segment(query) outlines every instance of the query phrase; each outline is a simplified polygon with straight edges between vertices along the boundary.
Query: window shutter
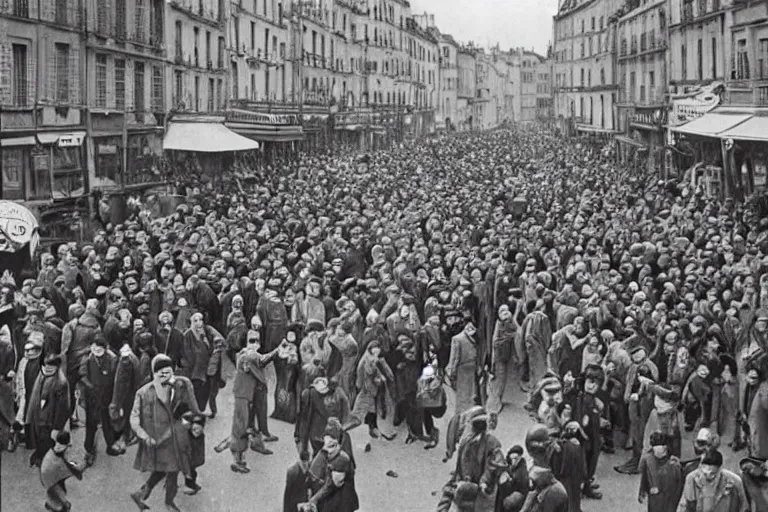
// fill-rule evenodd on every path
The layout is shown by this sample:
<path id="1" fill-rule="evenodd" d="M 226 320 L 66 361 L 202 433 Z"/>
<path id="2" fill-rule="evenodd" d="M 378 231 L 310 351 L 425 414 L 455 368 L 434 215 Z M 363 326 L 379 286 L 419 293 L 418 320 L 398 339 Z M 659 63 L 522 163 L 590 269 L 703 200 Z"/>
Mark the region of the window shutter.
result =
<path id="1" fill-rule="evenodd" d="M 52 102 L 56 102 L 57 96 L 56 86 L 57 84 L 57 65 L 56 44 L 54 41 L 50 41 L 45 49 L 47 54 L 44 56 L 47 60 L 47 80 L 44 82 L 48 85 L 41 91 L 42 95 L 42 98 Z"/>
<path id="2" fill-rule="evenodd" d="M 0 42 L 0 104 L 12 104 L 12 99 L 11 76 L 12 74 L 12 47 L 10 42 Z"/>
<path id="3" fill-rule="evenodd" d="M 80 65 L 79 51 L 76 46 L 70 46 L 68 75 L 69 85 L 69 102 L 71 105 L 78 106 L 82 104 L 82 101 L 80 95 L 80 82 L 82 74 L 79 69 Z"/>
<path id="4" fill-rule="evenodd" d="M 37 72 L 36 74 L 37 66 L 34 48 L 34 44 L 41 44 L 38 42 L 33 42 L 33 44 L 27 47 L 27 90 L 28 98 L 27 105 L 34 105 L 36 97 L 36 89 L 38 85 L 37 80 Z"/>

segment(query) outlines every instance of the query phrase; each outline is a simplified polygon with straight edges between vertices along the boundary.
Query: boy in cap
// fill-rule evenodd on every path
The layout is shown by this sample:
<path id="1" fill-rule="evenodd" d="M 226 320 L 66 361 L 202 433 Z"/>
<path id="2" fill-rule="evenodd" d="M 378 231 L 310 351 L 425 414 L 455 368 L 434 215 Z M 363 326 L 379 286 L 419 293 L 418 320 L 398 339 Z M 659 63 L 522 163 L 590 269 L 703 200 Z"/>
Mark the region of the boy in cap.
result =
<path id="1" fill-rule="evenodd" d="M 53 447 L 45 454 L 40 467 L 40 476 L 42 485 L 46 489 L 47 497 L 45 504 L 45 510 L 56 512 L 68 512 L 71 508 L 71 504 L 67 499 L 67 490 L 64 482 L 74 475 L 78 480 L 82 480 L 84 468 L 74 462 L 68 460 L 66 456 L 70 445 L 70 432 L 62 431 L 57 434 Z"/>
<path id="2" fill-rule="evenodd" d="M 100 423 L 104 438 L 107 445 L 107 455 L 119 455 L 120 450 L 116 444 L 116 439 L 109 413 L 109 407 L 113 394 L 117 364 L 117 356 L 106 348 L 106 340 L 100 332 L 94 338 L 91 344 L 90 353 L 83 362 L 80 368 L 80 375 L 85 397 L 86 427 L 85 444 L 86 455 L 85 460 L 86 466 L 92 466 L 96 458 L 95 436 Z"/>

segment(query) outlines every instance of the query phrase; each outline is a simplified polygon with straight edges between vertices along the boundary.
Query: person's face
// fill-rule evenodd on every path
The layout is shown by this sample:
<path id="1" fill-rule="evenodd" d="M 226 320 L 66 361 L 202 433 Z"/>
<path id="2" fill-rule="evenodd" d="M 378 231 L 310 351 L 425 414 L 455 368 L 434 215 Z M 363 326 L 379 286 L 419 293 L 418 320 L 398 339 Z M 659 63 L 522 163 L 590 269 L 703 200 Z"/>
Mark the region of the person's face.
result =
<path id="1" fill-rule="evenodd" d="M 340 446 L 338 440 L 330 436 L 325 436 L 324 439 L 323 450 L 327 452 L 330 455 L 334 455 L 340 450 Z"/>
<path id="2" fill-rule="evenodd" d="M 646 358 L 647 355 L 645 350 L 638 350 L 631 355 L 632 361 L 636 364 L 642 363 Z"/>
<path id="3" fill-rule="evenodd" d="M 334 471 L 331 472 L 332 481 L 335 487 L 342 487 L 344 484 L 346 477 L 346 473 L 342 472 Z"/>
<path id="4" fill-rule="evenodd" d="M 58 371 L 58 365 L 46 364 L 42 367 L 42 371 L 46 376 L 50 376 L 54 374 Z"/>
<path id="5" fill-rule="evenodd" d="M 134 332 L 139 332 L 143 330 L 144 326 L 144 322 L 140 319 L 136 319 L 133 323 L 133 328 Z"/>
<path id="6" fill-rule="evenodd" d="M 508 465 L 511 467 L 516 467 L 521 457 L 521 455 L 516 453 L 510 453 L 508 456 Z"/>
<path id="7" fill-rule="evenodd" d="M 42 352 L 40 348 L 36 348 L 26 349 L 25 348 L 24 354 L 27 359 L 35 359 L 39 358 Z"/>
<path id="8" fill-rule="evenodd" d="M 667 456 L 668 450 L 668 446 L 666 445 L 663 445 L 659 446 L 653 446 L 652 449 L 653 453 L 656 458 L 661 459 Z"/>
<path id="9" fill-rule="evenodd" d="M 295 302 L 296 298 L 295 294 L 292 289 L 288 289 L 285 294 L 284 298 L 284 302 L 286 306 L 293 306 Z"/>
<path id="10" fill-rule="evenodd" d="M 406 318 L 410 316 L 410 310 L 409 306 L 405 305 L 402 305 L 400 309 L 400 315 L 402 318 Z"/>
<path id="11" fill-rule="evenodd" d="M 598 391 L 600 386 L 599 382 L 595 379 L 586 379 L 584 385 L 584 389 L 586 393 L 590 394 L 594 394 Z"/>
<path id="12" fill-rule="evenodd" d="M 757 384 L 759 380 L 759 374 L 756 370 L 752 369 L 747 372 L 746 379 L 747 384 L 751 385 L 753 386 Z"/>
<path id="13" fill-rule="evenodd" d="M 720 467 L 708 464 L 701 464 L 700 469 L 702 473 L 708 481 L 713 481 L 719 472 L 720 471 Z"/>
<path id="14" fill-rule="evenodd" d="M 134 280 L 130 280 L 126 282 L 126 286 L 127 290 L 131 293 L 135 293 L 138 289 L 138 283 Z"/>
<path id="15" fill-rule="evenodd" d="M 756 322 L 755 323 L 755 330 L 762 334 L 766 333 L 768 329 L 768 319 L 764 318 L 758 318 Z"/>
<path id="16" fill-rule="evenodd" d="M 192 316 L 191 321 L 191 325 L 194 329 L 198 330 L 202 329 L 204 324 L 203 321 L 203 316 L 200 314 L 196 314 Z"/>
<path id="17" fill-rule="evenodd" d="M 371 354 L 374 358 L 378 358 L 380 356 L 381 352 L 381 351 L 380 347 L 375 347 L 370 350 Z"/>
<path id="18" fill-rule="evenodd" d="M 102 346 L 95 343 L 91 344 L 91 351 L 94 356 L 98 357 L 102 357 L 104 354 L 106 349 Z"/>
<path id="19" fill-rule="evenodd" d="M 131 257 L 129 256 L 125 256 L 123 259 L 123 267 L 126 269 L 128 269 L 132 267 L 133 266 Z"/>
<path id="20" fill-rule="evenodd" d="M 174 374 L 172 368 L 166 367 L 161 370 L 155 374 L 157 378 L 161 384 L 166 384 L 171 383 Z"/>
<path id="21" fill-rule="evenodd" d="M 288 331 L 286 334 L 286 340 L 290 343 L 295 344 L 296 342 L 296 333 L 292 331 Z"/>
<path id="22" fill-rule="evenodd" d="M 716 352 L 718 350 L 720 346 L 719 341 L 715 338 L 709 338 L 707 341 L 707 349 L 712 352 Z"/>

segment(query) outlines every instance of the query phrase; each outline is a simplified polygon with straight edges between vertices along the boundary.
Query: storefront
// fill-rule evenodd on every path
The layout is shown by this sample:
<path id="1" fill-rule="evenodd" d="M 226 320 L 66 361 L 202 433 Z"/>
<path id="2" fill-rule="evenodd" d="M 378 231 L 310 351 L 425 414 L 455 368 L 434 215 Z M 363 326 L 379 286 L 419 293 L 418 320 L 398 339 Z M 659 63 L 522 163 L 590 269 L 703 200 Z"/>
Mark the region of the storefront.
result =
<path id="1" fill-rule="evenodd" d="M 85 132 L 78 131 L 65 133 L 47 132 L 26 136 L 2 139 L 2 199 L 34 201 L 41 200 L 61 199 L 84 194 L 83 183 L 86 169 L 84 148 Z"/>
<path id="2" fill-rule="evenodd" d="M 273 161 L 280 158 L 286 158 L 295 153 L 298 148 L 295 144 L 304 141 L 305 133 L 298 115 L 292 114 L 279 114 L 263 113 L 240 109 L 231 109 L 226 114 L 224 125 L 233 132 L 259 142 L 264 156 L 267 161 Z"/>
<path id="3" fill-rule="evenodd" d="M 334 114 L 333 119 L 334 139 L 335 137 L 334 145 L 344 151 L 351 151 L 355 150 L 364 151 L 368 142 L 366 134 L 369 133 L 369 129 L 371 122 L 371 116 L 370 112 L 343 112 Z"/>
<path id="4" fill-rule="evenodd" d="M 664 128 L 666 124 L 667 116 L 666 108 L 661 106 L 649 107 L 636 106 L 634 112 L 629 119 L 629 130 L 631 138 L 640 142 L 646 149 L 645 162 L 649 174 L 653 174 L 663 167 L 664 161 Z"/>
<path id="5" fill-rule="evenodd" d="M 768 110 L 743 107 L 720 107 L 686 124 L 670 128 L 673 145 L 691 148 L 694 164 L 686 171 L 685 178 L 722 198 L 732 198 L 740 202 L 745 200 L 750 195 L 764 191 L 766 186 L 766 168 L 768 164 Z"/>

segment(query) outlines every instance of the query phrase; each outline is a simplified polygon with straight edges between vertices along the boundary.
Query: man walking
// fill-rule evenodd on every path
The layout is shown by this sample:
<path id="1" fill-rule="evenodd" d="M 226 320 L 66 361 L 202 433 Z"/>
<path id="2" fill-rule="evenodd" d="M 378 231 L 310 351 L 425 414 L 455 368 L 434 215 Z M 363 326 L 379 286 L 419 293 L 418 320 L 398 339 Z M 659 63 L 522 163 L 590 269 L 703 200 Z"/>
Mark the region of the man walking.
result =
<path id="1" fill-rule="evenodd" d="M 191 448 L 187 431 L 182 422 L 183 413 L 190 411 L 196 415 L 201 414 L 197 405 L 192 384 L 186 377 L 174 377 L 171 359 L 162 353 L 153 358 L 152 363 L 153 380 L 139 389 L 136 394 L 130 419 L 130 424 L 140 441 L 134 466 L 137 470 L 150 473 L 149 477 L 139 491 L 132 493 L 131 497 L 141 511 L 150 509 L 145 502 L 156 485 L 165 478 L 166 482 L 165 505 L 170 512 L 180 512 L 174 501 L 178 490 L 178 472 L 190 475 L 189 457 L 185 456 Z"/>

